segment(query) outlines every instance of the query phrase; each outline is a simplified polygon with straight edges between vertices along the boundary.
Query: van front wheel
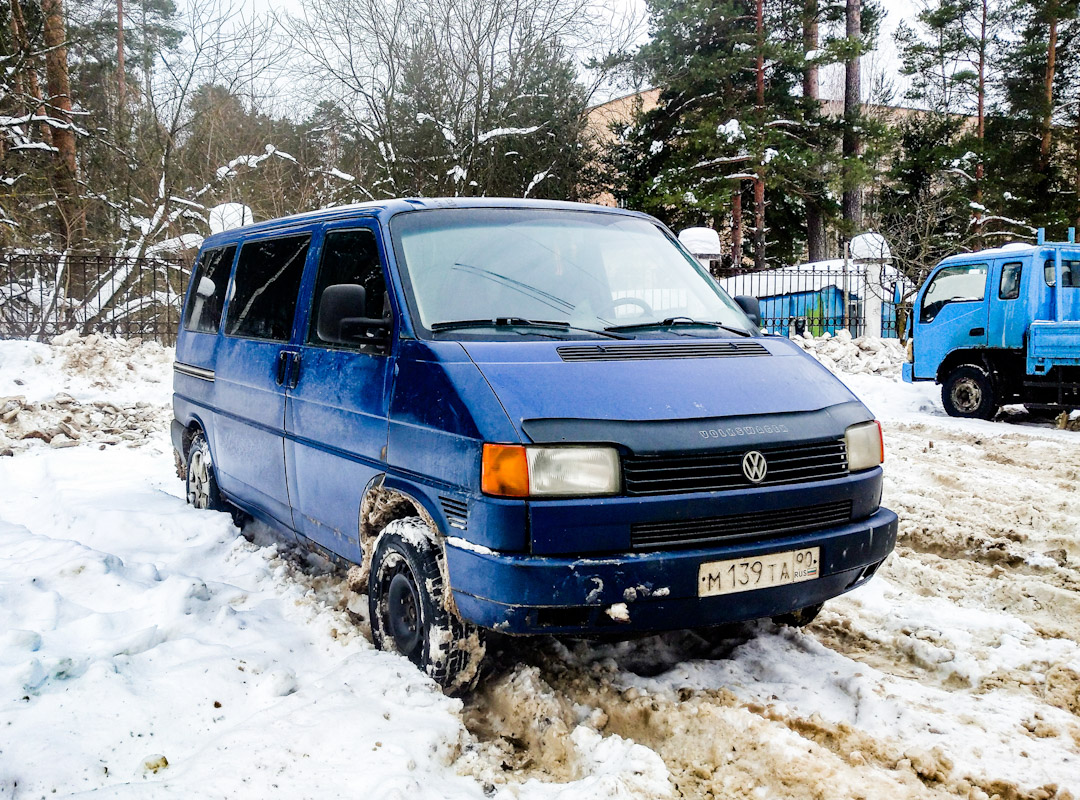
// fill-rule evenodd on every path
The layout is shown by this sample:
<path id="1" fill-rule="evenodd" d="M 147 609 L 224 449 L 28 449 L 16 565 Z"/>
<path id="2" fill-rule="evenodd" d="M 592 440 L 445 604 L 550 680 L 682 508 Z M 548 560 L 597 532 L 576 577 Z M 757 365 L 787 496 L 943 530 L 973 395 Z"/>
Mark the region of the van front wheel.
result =
<path id="1" fill-rule="evenodd" d="M 973 365 L 964 365 L 951 372 L 942 385 L 942 399 L 944 407 L 949 416 L 990 420 L 998 411 L 998 406 L 991 377 L 987 371 L 981 367 Z"/>
<path id="2" fill-rule="evenodd" d="M 379 649 L 403 655 L 438 683 L 449 694 L 460 694 L 474 687 L 486 649 L 478 628 L 460 619 L 449 607 L 449 588 L 446 584 L 443 569 L 444 558 L 430 531 L 420 518 L 413 517 L 390 522 L 379 536 L 373 553 L 369 581 L 369 614 L 374 643 Z"/>

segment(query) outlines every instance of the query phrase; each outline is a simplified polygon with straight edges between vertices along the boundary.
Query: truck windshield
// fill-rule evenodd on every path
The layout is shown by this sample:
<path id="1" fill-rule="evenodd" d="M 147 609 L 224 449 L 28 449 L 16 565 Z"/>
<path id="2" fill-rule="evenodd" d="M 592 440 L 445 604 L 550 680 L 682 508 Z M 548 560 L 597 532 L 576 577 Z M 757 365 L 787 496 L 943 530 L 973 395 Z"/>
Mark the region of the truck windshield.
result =
<path id="1" fill-rule="evenodd" d="M 543 335 L 574 336 L 619 325 L 658 324 L 677 319 L 685 326 L 687 320 L 714 323 L 745 333 L 755 329 L 732 299 L 710 279 L 706 271 L 655 225 L 646 220 L 614 214 L 545 209 L 470 209 L 418 211 L 396 216 L 390 224 L 396 250 L 420 324 L 424 329 L 458 333 L 469 328 L 489 328 L 500 336 L 529 333 L 529 325 L 496 325 L 497 320 L 542 320 L 566 325 L 563 335 L 554 325 L 544 329 Z M 712 335 L 725 335 L 722 328 L 708 328 Z"/>

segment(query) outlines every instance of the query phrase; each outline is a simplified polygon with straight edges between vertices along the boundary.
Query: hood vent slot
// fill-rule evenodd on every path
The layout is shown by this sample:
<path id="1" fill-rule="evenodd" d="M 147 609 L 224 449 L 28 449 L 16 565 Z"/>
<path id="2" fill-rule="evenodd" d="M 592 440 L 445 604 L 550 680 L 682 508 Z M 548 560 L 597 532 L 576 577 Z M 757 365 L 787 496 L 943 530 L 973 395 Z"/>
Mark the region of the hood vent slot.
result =
<path id="1" fill-rule="evenodd" d="M 739 357 L 769 356 L 770 352 L 758 341 L 742 341 L 689 343 L 683 342 L 672 342 L 636 344 L 571 345 L 558 347 L 557 351 L 564 362 L 652 360 Z"/>
<path id="2" fill-rule="evenodd" d="M 467 502 L 443 496 L 439 497 L 441 506 L 450 527 L 463 531 L 467 529 Z"/>

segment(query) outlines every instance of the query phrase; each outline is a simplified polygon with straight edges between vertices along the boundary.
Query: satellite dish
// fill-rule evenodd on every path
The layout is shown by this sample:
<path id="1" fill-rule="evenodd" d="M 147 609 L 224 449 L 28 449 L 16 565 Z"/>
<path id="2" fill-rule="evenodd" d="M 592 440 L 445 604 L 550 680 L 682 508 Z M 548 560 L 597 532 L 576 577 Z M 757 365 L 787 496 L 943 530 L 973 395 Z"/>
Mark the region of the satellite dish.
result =
<path id="1" fill-rule="evenodd" d="M 886 261 L 891 259 L 891 250 L 886 240 L 881 234 L 874 232 L 868 232 L 853 237 L 850 243 L 850 255 L 854 260 L 863 261 Z"/>

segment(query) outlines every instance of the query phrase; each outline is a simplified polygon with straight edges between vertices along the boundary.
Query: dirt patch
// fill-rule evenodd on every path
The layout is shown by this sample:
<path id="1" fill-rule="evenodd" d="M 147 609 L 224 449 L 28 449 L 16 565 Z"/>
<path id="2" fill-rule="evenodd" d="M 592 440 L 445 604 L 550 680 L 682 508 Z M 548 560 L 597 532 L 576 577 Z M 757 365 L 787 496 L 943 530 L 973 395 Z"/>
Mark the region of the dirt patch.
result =
<path id="1" fill-rule="evenodd" d="M 92 443 L 103 446 L 123 444 L 134 445 L 145 443 L 149 438 L 167 429 L 172 409 L 142 401 L 131 404 L 122 404 L 102 400 L 83 404 L 67 394 L 58 394 L 53 400 L 29 403 L 23 396 L 0 397 L 0 455 L 11 455 L 32 446 L 43 444 L 56 448 Z"/>
<path id="2" fill-rule="evenodd" d="M 949 797 L 1054 798 L 1065 800 L 1072 796 L 1054 785 L 1026 790 L 1006 782 L 959 775 L 944 748 L 914 748 L 874 737 L 849 724 L 793 715 L 772 704 L 747 702 L 728 689 L 677 688 L 669 691 L 649 691 L 637 686 L 625 686 L 619 665 L 602 652 L 589 661 L 590 646 L 582 643 L 571 650 L 559 642 L 548 640 L 515 649 L 531 663 L 511 666 L 466 703 L 465 720 L 471 732 L 487 747 L 485 757 L 497 759 L 512 782 L 538 777 L 545 780 L 564 780 L 575 775 L 573 749 L 566 747 L 567 731 L 584 724 L 607 736 L 613 735 L 645 745 L 661 757 L 669 772 L 674 796 L 684 798 L 738 798 L 782 797 L 807 800 L 833 797 L 877 799 Z M 642 651 L 656 651 L 651 642 Z"/>

